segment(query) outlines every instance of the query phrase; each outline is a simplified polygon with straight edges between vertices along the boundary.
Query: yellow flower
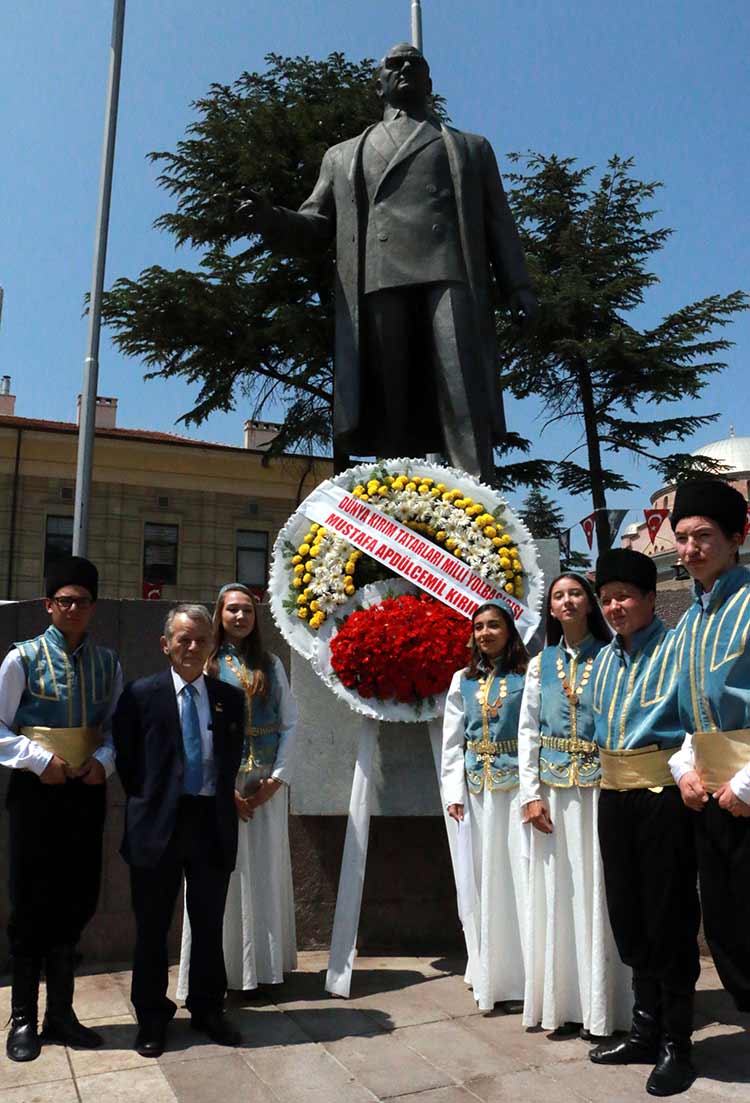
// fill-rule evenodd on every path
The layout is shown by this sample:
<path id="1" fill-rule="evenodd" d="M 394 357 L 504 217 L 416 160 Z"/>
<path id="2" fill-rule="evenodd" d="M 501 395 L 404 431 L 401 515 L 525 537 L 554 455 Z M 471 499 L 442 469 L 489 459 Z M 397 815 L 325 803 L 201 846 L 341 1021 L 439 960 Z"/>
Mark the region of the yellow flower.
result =
<path id="1" fill-rule="evenodd" d="M 410 492 L 416 490 L 416 484 L 412 481 L 408 481 L 405 486 L 405 490 Z"/>
<path id="2" fill-rule="evenodd" d="M 382 497 L 386 497 L 389 493 L 389 487 L 384 484 L 379 487 L 377 491 L 378 495 Z"/>
<path id="3" fill-rule="evenodd" d="M 309 543 L 304 543 L 299 546 L 298 551 L 299 555 L 303 557 L 309 553 L 310 547 Z"/>
<path id="4" fill-rule="evenodd" d="M 460 509 L 464 509 L 467 503 L 467 500 L 460 496 L 453 499 L 453 504 L 456 508 Z"/>
<path id="5" fill-rule="evenodd" d="M 502 539 L 499 537 L 493 537 L 492 542 L 495 547 L 501 547 L 502 545 Z"/>
<path id="6" fill-rule="evenodd" d="M 503 545 L 508 546 L 512 544 L 512 538 L 505 532 L 501 538 L 500 538 Z"/>
<path id="7" fill-rule="evenodd" d="M 315 534 L 311 531 L 306 534 L 304 541 L 310 544 L 314 543 L 315 538 Z"/>
<path id="8" fill-rule="evenodd" d="M 320 548 L 319 544 L 315 543 L 309 550 L 309 555 L 314 558 L 319 554 Z"/>
<path id="9" fill-rule="evenodd" d="M 441 491 L 436 487 L 432 487 L 429 492 L 432 497 L 437 498 L 441 496 Z"/>
<path id="10" fill-rule="evenodd" d="M 294 570 L 294 575 L 300 575 L 304 573 L 305 569 L 304 565 L 301 561 L 295 565 Z"/>
<path id="11" fill-rule="evenodd" d="M 446 532 L 443 530 L 438 530 L 435 535 L 437 540 L 440 542 L 444 542 L 446 538 Z"/>
<path id="12" fill-rule="evenodd" d="M 294 577 L 292 580 L 292 584 L 294 588 L 301 588 L 303 584 L 301 577 Z"/>
<path id="13" fill-rule="evenodd" d="M 394 478 L 391 476 L 387 476 L 384 480 L 384 482 L 387 487 L 391 487 L 392 486 L 394 482 Z"/>
<path id="14" fill-rule="evenodd" d="M 514 578 L 514 573 L 512 569 L 507 569 L 503 572 L 505 577 L 508 581 L 512 581 Z"/>
<path id="15" fill-rule="evenodd" d="M 359 496 L 361 501 L 369 501 L 369 496 L 367 493 L 363 493 Z"/>
<path id="16" fill-rule="evenodd" d="M 522 584 L 518 585 L 514 585 L 514 596 L 520 599 L 523 597 L 523 585 Z"/>
<path id="17" fill-rule="evenodd" d="M 510 559 L 505 555 L 501 555 L 500 560 L 500 565 L 503 570 L 509 569 L 511 565 Z"/>
<path id="18" fill-rule="evenodd" d="M 424 477 L 420 479 L 421 484 L 429 488 L 433 485 L 434 481 L 431 477 Z"/>
<path id="19" fill-rule="evenodd" d="M 507 594 L 512 594 L 514 590 L 514 586 L 511 582 L 507 582 L 504 587 L 505 592 L 509 593 Z"/>
<path id="20" fill-rule="evenodd" d="M 318 544 L 320 540 L 326 533 L 325 528 L 319 525 L 315 539 Z"/>
<path id="21" fill-rule="evenodd" d="M 350 559 L 346 564 L 344 569 L 346 576 L 352 576 L 356 568 L 356 563 Z"/>
<path id="22" fill-rule="evenodd" d="M 435 489 L 437 490 L 441 493 L 443 493 L 446 489 L 446 485 L 442 483 L 437 483 Z"/>
<path id="23" fill-rule="evenodd" d="M 303 583 L 308 584 L 311 580 L 312 582 L 312 575 L 310 572 L 306 572 L 303 576 Z"/>
<path id="24" fill-rule="evenodd" d="M 471 506 L 475 503 L 472 501 L 474 500 L 469 497 L 465 497 L 463 500 L 464 506 L 464 508 Z"/>
<path id="25" fill-rule="evenodd" d="M 298 554 L 293 556 L 291 561 L 293 565 L 294 565 L 298 564 L 302 562 L 302 556 Z"/>
<path id="26" fill-rule="evenodd" d="M 297 597 L 296 602 L 298 606 L 307 605 L 308 599 L 304 593 L 302 593 Z"/>
<path id="27" fill-rule="evenodd" d="M 489 538 L 494 538 L 496 535 L 496 530 L 492 525 L 487 525 L 483 530 L 484 535 Z"/>
<path id="28" fill-rule="evenodd" d="M 297 609 L 297 614 L 300 619 L 307 619 L 308 615 L 308 609 L 304 606 Z"/>
<path id="29" fill-rule="evenodd" d="M 319 603 L 315 600 L 313 600 L 310 604 L 310 608 L 312 612 L 317 612 L 319 609 Z"/>
<path id="30" fill-rule="evenodd" d="M 353 579 L 352 574 L 348 573 L 343 577 L 344 587 L 353 586 Z"/>
<path id="31" fill-rule="evenodd" d="M 447 548 L 452 551 L 456 546 L 456 542 L 452 538 L 448 538 L 445 542 Z"/>
<path id="32" fill-rule="evenodd" d="M 352 585 L 349 585 L 345 586 L 345 594 L 349 596 L 353 595 L 355 592 L 355 587 Z"/>
<path id="33" fill-rule="evenodd" d="M 313 533 L 319 530 L 324 531 L 318 523 L 313 523 L 310 525 L 310 529 Z"/>
<path id="34" fill-rule="evenodd" d="M 313 617 L 311 617 L 309 623 L 311 628 L 317 629 L 324 623 L 326 618 L 324 613 L 321 611 L 319 611 L 314 613 Z"/>
<path id="35" fill-rule="evenodd" d="M 352 494 L 354 497 L 359 498 L 364 492 L 364 486 L 358 485 L 353 489 Z"/>
<path id="36" fill-rule="evenodd" d="M 305 564 L 306 572 L 313 572 L 315 567 L 315 563 L 314 559 L 309 559 Z"/>
<path id="37" fill-rule="evenodd" d="M 427 495 L 429 492 L 429 488 L 426 484 L 421 484 L 418 488 L 418 492 L 422 495 Z"/>

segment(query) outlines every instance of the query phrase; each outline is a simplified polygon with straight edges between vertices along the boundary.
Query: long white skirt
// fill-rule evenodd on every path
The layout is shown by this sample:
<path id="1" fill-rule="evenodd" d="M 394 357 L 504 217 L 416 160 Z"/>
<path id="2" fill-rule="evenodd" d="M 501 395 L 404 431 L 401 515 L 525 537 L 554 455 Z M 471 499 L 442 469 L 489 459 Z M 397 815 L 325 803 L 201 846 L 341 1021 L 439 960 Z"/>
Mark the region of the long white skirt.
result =
<path id="1" fill-rule="evenodd" d="M 528 868 L 519 810 L 519 795 L 517 790 L 469 794 L 467 809 L 468 816 L 459 827 L 456 870 L 461 918 L 466 942 L 468 959 L 466 979 L 471 985 L 480 1010 L 491 1010 L 498 1001 L 523 999 L 524 986 L 524 960 L 520 918 L 526 911 Z"/>
<path id="2" fill-rule="evenodd" d="M 291 860 L 288 832 L 288 788 L 284 785 L 274 796 L 256 810 L 252 819 L 246 823 L 240 822 L 236 868 L 230 878 L 224 917 L 223 944 L 228 989 L 251 990 L 262 984 L 282 983 L 285 973 L 297 967 L 296 935 Z M 187 997 L 191 939 L 189 919 L 185 908 L 177 993 L 178 1000 Z"/>
<path id="3" fill-rule="evenodd" d="M 597 829 L 599 788 L 555 788 L 543 787 L 554 829 L 552 834 L 544 834 L 528 826 L 530 834 L 530 875 L 524 939 L 527 952 L 527 968 L 523 1020 L 524 1025 L 553 1030 L 567 1021 L 579 1022 L 594 1035 L 606 1035 L 630 1025 L 632 1008 L 631 969 L 620 962 L 609 923 Z"/>

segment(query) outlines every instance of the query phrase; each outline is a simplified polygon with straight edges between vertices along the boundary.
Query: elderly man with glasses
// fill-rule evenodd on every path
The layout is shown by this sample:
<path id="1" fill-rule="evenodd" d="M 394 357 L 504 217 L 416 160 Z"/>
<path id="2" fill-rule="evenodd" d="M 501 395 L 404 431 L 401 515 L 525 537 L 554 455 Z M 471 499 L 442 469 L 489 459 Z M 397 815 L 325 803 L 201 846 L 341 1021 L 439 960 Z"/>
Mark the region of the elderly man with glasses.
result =
<path id="1" fill-rule="evenodd" d="M 92 642 L 86 632 L 95 610 L 99 574 L 91 561 L 73 556 L 54 561 L 47 572 L 45 608 L 52 622 L 43 634 L 15 645 L 0 666 L 0 763 L 13 771 L 8 789 L 10 900 L 9 939 L 12 958 L 12 1011 L 6 1051 L 13 1061 L 32 1061 L 40 1054 L 41 1040 L 92 1049 L 103 1041 L 96 1032 L 79 1024 L 73 1008 L 74 972 L 77 942 L 96 910 L 100 885 L 103 829 L 106 807 L 105 781 L 115 767 L 110 722 L 123 682 L 117 654 Z M 37 1006 L 41 970 L 46 974 L 47 1004 L 41 1039 L 38 1033 Z"/>

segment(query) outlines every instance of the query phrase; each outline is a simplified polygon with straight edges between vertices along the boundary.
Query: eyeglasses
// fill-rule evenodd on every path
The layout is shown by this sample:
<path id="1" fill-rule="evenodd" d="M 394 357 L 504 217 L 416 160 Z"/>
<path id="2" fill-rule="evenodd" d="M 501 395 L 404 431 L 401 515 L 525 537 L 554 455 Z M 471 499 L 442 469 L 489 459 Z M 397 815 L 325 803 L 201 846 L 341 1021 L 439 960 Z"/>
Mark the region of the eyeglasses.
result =
<path id="1" fill-rule="evenodd" d="M 69 610 L 75 607 L 81 610 L 89 609 L 93 604 L 93 600 L 89 597 L 77 597 L 64 595 L 60 597 L 56 596 L 52 599 L 61 610 Z"/>

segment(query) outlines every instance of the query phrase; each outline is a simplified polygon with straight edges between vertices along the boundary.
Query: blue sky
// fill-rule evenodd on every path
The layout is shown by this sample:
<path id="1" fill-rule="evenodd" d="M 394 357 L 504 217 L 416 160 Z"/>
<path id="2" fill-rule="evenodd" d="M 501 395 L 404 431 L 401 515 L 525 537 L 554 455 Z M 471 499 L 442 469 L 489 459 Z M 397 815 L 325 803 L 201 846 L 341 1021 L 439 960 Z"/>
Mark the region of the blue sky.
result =
<path id="1" fill-rule="evenodd" d="M 639 316 L 643 325 L 652 324 L 668 311 L 712 292 L 727 293 L 748 284 L 748 195 L 750 169 L 747 121 L 750 9 L 745 0 L 726 0 L 711 6 L 696 0 L 527 0 L 520 6 L 489 0 L 423 0 L 425 53 L 455 125 L 488 135 L 504 168 L 506 152 L 531 148 L 601 166 L 612 153 L 635 156 L 639 176 L 662 181 L 659 223 L 676 231 L 654 267 L 661 280 Z M 87 331 L 81 304 L 90 284 L 112 7 L 110 0 L 29 0 L 8 7 L 0 35 L 0 126 L 4 153 L 0 187 L 0 283 L 6 291 L 0 342 L 0 374 L 11 374 L 20 415 L 71 420 L 80 386 Z M 156 169 L 145 160 L 149 150 L 173 149 L 193 117 L 190 104 L 214 81 L 230 82 L 244 70 L 261 69 L 266 52 L 320 57 L 337 50 L 356 60 L 381 53 L 409 34 L 409 0 L 287 0 L 228 0 L 212 6 L 192 0 L 130 0 L 127 7 L 120 111 L 106 283 L 122 275 L 134 277 L 148 264 L 185 265 L 190 259 L 151 225 L 171 201 L 155 184 Z M 193 399 L 180 382 L 143 382 L 141 365 L 118 355 L 102 335 L 99 393 L 119 397 L 119 425 L 169 430 Z M 694 438 L 694 446 L 727 434 L 733 422 L 739 435 L 750 434 L 747 410 L 750 319 L 746 314 L 731 329 L 730 365 L 695 410 L 721 414 L 715 427 Z M 537 441 L 537 455 L 559 456 L 570 447 L 570 429 L 539 434 L 541 423 L 533 403 L 508 403 L 509 425 Z M 192 435 L 239 445 L 247 409 L 240 398 L 235 414 L 215 415 Z M 658 482 L 647 468 L 623 465 L 643 490 L 613 497 L 610 505 L 641 509 Z M 585 500 L 563 501 L 570 524 L 589 512 Z"/>

